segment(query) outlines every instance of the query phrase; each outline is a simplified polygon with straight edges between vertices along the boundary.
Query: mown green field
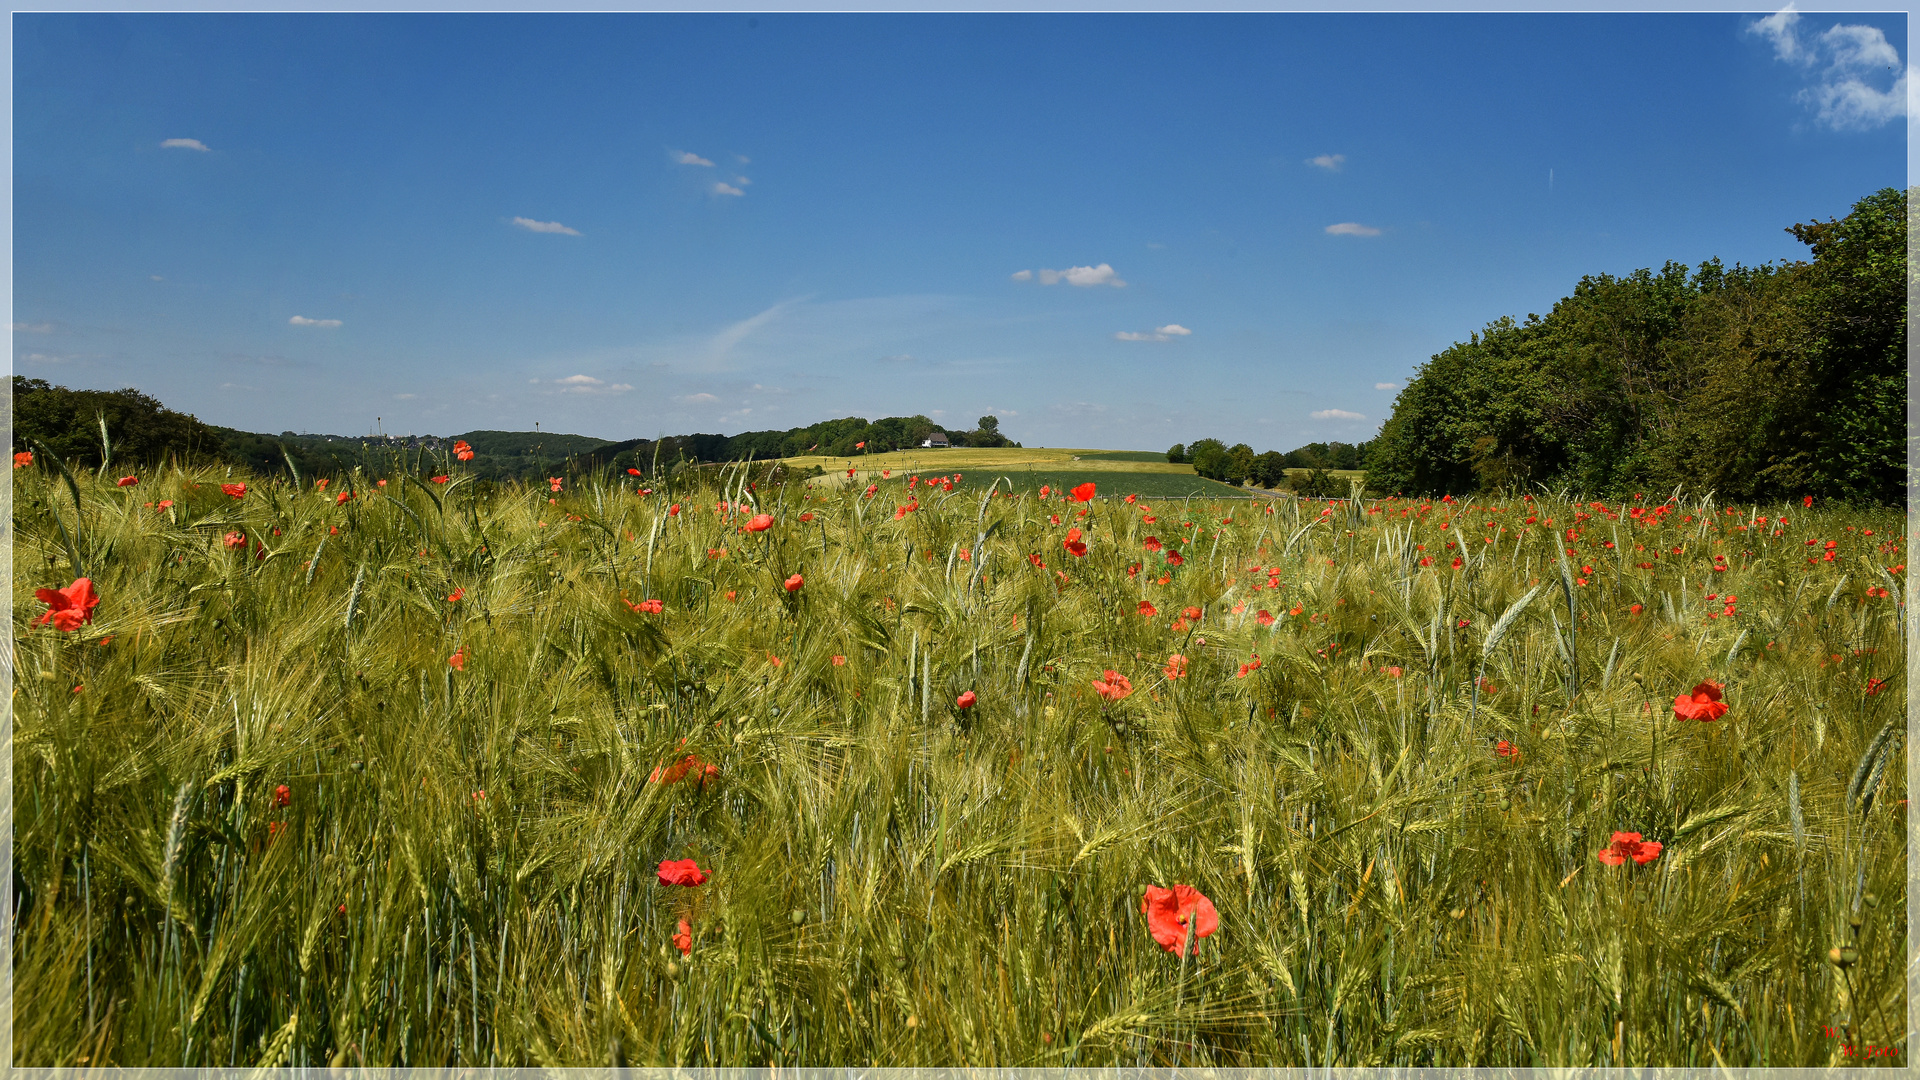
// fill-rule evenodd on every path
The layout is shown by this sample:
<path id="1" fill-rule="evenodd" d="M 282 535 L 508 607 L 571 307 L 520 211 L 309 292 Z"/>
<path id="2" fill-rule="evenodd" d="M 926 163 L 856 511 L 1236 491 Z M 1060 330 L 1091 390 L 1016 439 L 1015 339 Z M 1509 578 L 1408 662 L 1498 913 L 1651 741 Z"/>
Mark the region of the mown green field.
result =
<path id="1" fill-rule="evenodd" d="M 1837 508 L 1530 499 L 1223 502 L 987 495 L 984 466 L 945 492 L 892 477 L 836 487 L 749 487 L 746 472 L 682 477 L 643 497 L 628 477 L 578 477 L 484 497 L 448 462 L 449 483 L 364 472 L 330 486 L 175 470 L 64 479 L 41 463 L 14 472 L 15 1063 L 34 1066 L 385 1065 L 1814 1065 L 1905 1061 L 1904 541 L 1898 513 Z M 1157 942 L 1141 909 L 1149 886 L 1197 888 L 1219 919 L 1185 959 Z M 43 590 L 89 578 L 99 606 L 43 625 Z M 1603 862 L 1617 830 L 1662 846 L 1644 861 Z M 1676 717 L 1709 681 L 1727 709 L 1711 722 Z M 1085 457 L 1052 470 L 1068 477 L 1151 465 Z M 662 884 L 682 859 L 700 884 Z"/>

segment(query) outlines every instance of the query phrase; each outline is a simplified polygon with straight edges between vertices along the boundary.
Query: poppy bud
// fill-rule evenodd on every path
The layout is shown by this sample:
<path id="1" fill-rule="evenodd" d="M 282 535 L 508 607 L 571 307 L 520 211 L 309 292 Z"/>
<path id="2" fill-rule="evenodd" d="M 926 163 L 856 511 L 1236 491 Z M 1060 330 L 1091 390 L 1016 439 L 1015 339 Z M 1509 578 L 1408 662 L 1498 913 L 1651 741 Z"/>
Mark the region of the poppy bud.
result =
<path id="1" fill-rule="evenodd" d="M 797 927 L 803 925 L 806 921 L 806 913 L 803 909 L 795 908 L 788 913 L 789 920 L 792 925 Z"/>
<path id="2" fill-rule="evenodd" d="M 1863 902 L 1868 909 L 1877 909 L 1879 903 L 1879 899 L 1875 893 L 1869 892 L 1862 897 Z"/>
<path id="3" fill-rule="evenodd" d="M 1858 951 L 1851 947 L 1836 947 L 1829 949 L 1828 960 L 1833 966 L 1843 969 L 1850 967 L 1858 960 Z"/>
<path id="4" fill-rule="evenodd" d="M 1858 911 L 1850 913 L 1847 921 L 1850 927 L 1857 935 L 1864 921 L 1863 917 Z"/>

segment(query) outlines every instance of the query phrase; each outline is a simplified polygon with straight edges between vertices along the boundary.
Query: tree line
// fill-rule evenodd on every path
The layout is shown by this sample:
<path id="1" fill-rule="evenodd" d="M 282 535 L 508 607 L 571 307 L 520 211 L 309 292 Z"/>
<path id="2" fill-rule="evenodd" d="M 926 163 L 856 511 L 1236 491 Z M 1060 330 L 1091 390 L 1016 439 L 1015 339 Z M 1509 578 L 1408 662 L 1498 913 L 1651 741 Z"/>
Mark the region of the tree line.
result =
<path id="1" fill-rule="evenodd" d="M 1799 223 L 1786 229 L 1810 249 L 1811 260 L 1729 268 L 1715 258 L 1692 268 L 1674 262 L 1622 276 L 1588 275 L 1544 317 L 1503 318 L 1431 358 L 1405 387 L 1365 456 L 1369 488 L 1386 493 L 1460 494 L 1542 484 L 1598 495 L 1683 488 L 1743 501 L 1810 495 L 1857 504 L 1899 503 L 1907 483 L 1906 401 L 1907 192 L 1889 187 L 1859 200 L 1844 219 Z"/>
<path id="2" fill-rule="evenodd" d="M 1269 489 L 1287 485 L 1302 494 L 1315 496 L 1347 494 L 1350 485 L 1329 475 L 1332 470 L 1361 470 L 1370 445 L 1314 442 L 1287 452 L 1269 451 L 1257 454 L 1247 443 L 1228 446 L 1218 439 L 1204 438 L 1189 444 L 1176 444 L 1167 451 L 1168 462 L 1191 464 L 1200 477 L 1237 485 L 1256 485 Z M 1290 478 L 1290 471 L 1306 470 L 1305 476 Z"/>

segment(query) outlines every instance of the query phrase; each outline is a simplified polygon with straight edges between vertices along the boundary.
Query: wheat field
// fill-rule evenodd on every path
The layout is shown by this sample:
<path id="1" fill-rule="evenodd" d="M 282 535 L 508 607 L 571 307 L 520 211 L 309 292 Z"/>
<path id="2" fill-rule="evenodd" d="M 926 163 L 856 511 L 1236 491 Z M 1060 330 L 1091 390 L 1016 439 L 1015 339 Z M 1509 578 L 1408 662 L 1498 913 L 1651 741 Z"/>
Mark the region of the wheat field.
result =
<path id="1" fill-rule="evenodd" d="M 450 461 L 315 481 L 174 468 L 93 477 L 39 464 L 14 471 L 15 1064 L 24 1066 L 629 1065 L 1891 1065 L 1906 1060 L 1905 540 L 1899 513 L 1816 506 L 1728 506 L 1685 493 L 1605 501 L 1537 491 L 1453 500 L 1219 502 L 1038 492 L 926 483 L 908 461 L 841 487 L 776 484 L 746 467 L 655 482 L 602 473 L 482 494 Z M 1141 909 L 1147 888 L 1178 885 L 1209 898 L 1219 929 L 1161 946 Z M 1604 861 L 1615 833 L 1638 833 L 1655 855 Z M 84 577 L 100 603 L 71 606 Z"/>

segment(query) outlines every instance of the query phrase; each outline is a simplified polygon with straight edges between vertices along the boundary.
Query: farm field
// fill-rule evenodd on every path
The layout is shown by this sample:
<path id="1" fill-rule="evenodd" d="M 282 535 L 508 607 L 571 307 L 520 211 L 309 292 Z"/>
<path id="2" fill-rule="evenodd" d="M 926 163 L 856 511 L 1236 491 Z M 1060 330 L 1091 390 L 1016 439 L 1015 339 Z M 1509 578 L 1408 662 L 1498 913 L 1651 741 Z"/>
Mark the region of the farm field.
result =
<path id="1" fill-rule="evenodd" d="M 954 451 L 878 456 L 782 487 L 740 467 L 648 484 L 601 473 L 482 494 L 455 462 L 315 482 L 205 470 L 63 475 L 44 460 L 14 471 L 15 1064 L 26 1066 L 739 1065 L 1813 1066 L 1906 1061 L 1905 537 L 1899 512 L 1642 497 L 1571 501 L 1542 494 L 1344 502 L 1123 498 L 1133 477 L 1199 478 L 1094 451 Z"/>
<path id="2" fill-rule="evenodd" d="M 893 473 L 931 475 L 972 474 L 978 484 L 1000 480 L 1002 489 L 1037 493 L 1040 487 L 1068 488 L 1091 480 L 1113 495 L 1132 494 L 1162 498 L 1208 497 L 1247 498 L 1274 494 L 1256 487 L 1237 487 L 1197 476 L 1190 464 L 1170 464 L 1164 455 L 1149 452 L 1035 448 L 964 448 L 922 449 L 852 457 L 807 456 L 782 459 L 784 464 L 797 469 L 821 468 L 826 475 L 811 482 L 818 487 L 865 486 Z M 1343 482 L 1365 476 L 1359 471 L 1338 470 L 1331 473 Z M 1290 475 L 1304 475 L 1305 470 L 1290 470 Z"/>

